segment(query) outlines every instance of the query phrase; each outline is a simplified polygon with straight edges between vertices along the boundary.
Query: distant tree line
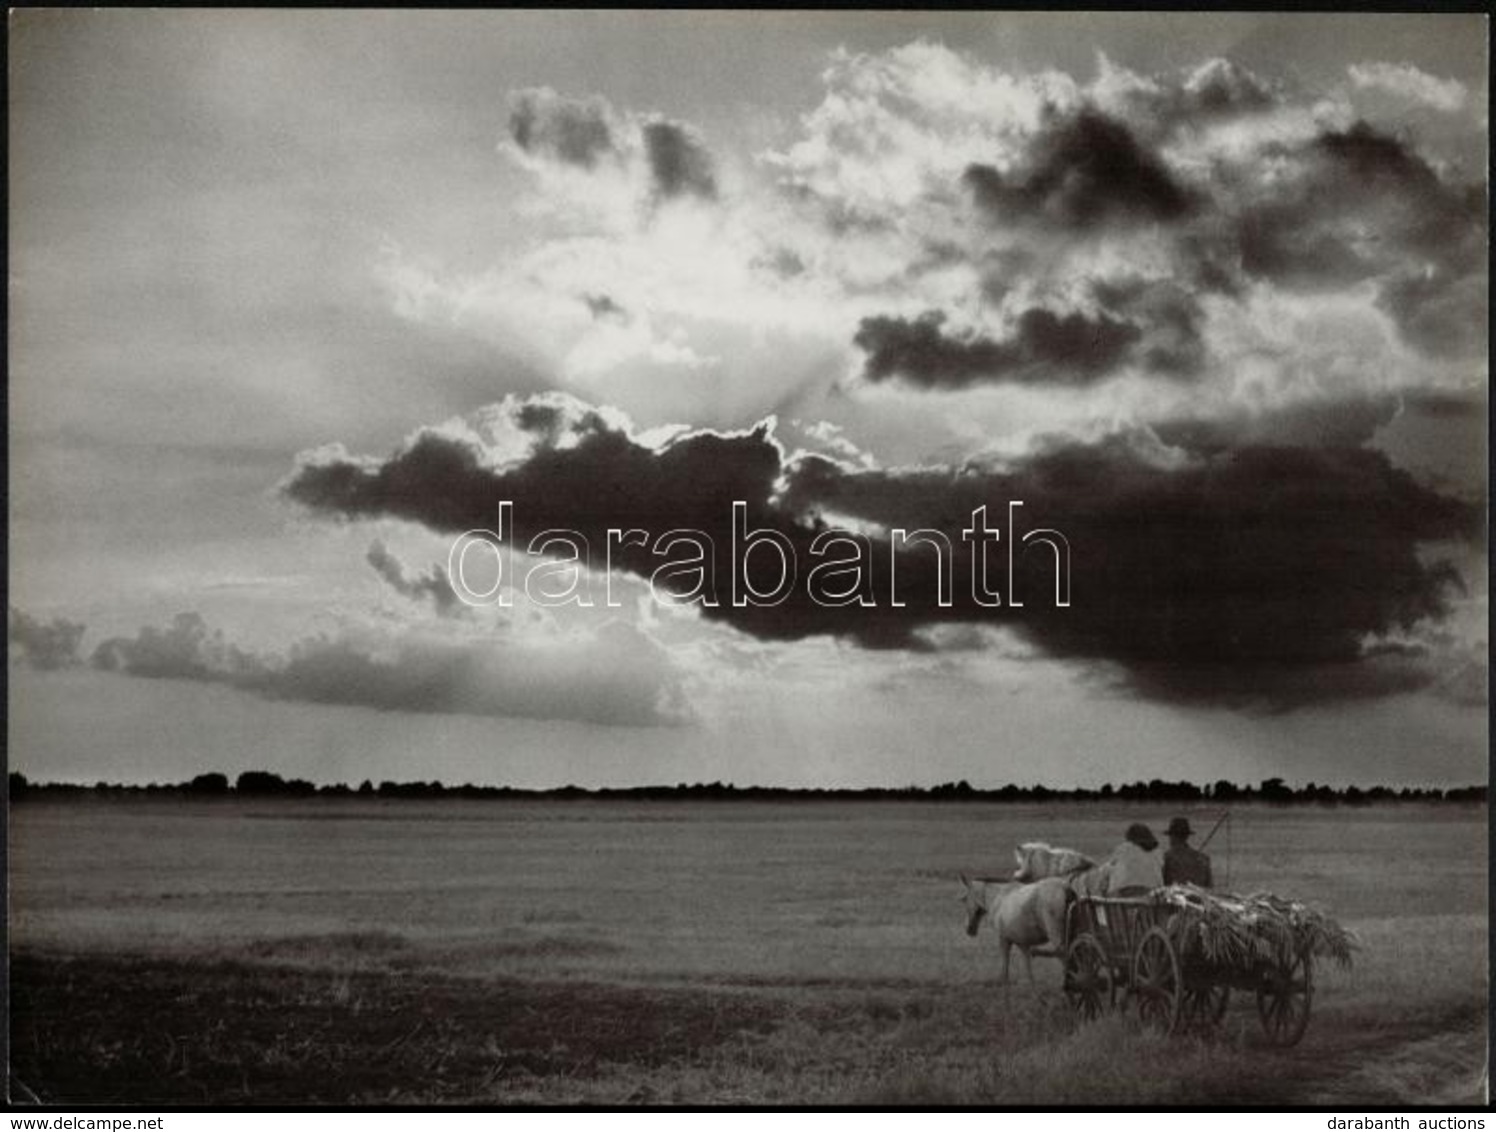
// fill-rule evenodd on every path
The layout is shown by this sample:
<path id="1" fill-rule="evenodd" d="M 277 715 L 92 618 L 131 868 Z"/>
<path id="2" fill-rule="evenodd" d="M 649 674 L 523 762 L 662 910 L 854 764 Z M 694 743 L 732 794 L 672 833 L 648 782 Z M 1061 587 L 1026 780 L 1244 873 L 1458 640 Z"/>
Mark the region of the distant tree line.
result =
<path id="1" fill-rule="evenodd" d="M 224 773 L 206 773 L 177 784 L 124 785 L 99 782 L 92 786 L 30 782 L 20 771 L 9 773 L 9 796 L 14 801 L 38 798 L 135 796 L 208 798 L 249 797 L 313 797 L 513 799 L 553 800 L 557 799 L 791 801 L 839 800 L 1044 803 L 1074 801 L 1229 804 L 1255 802 L 1274 804 L 1362 805 L 1408 802 L 1486 803 L 1488 786 L 1478 785 L 1447 789 L 1424 787 L 1333 787 L 1312 782 L 1293 788 L 1281 778 L 1267 778 L 1254 787 L 1221 780 L 1204 785 L 1155 779 L 1114 786 L 1060 789 L 1009 784 L 998 788 L 978 789 L 965 780 L 928 787 L 811 788 L 739 787 L 721 782 L 589 789 L 573 785 L 539 790 L 503 786 L 445 785 L 439 781 L 381 782 L 377 786 L 367 779 L 355 788 L 342 783 L 318 785 L 301 778 L 288 779 L 268 771 L 245 771 L 231 783 Z"/>

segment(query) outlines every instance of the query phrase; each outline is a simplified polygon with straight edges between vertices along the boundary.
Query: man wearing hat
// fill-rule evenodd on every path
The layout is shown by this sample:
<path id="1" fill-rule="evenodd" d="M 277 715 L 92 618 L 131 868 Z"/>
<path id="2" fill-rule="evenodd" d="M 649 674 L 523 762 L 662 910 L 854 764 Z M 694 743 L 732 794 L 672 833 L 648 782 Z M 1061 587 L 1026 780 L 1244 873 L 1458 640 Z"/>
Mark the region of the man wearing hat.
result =
<path id="1" fill-rule="evenodd" d="M 1183 817 L 1174 817 L 1170 823 L 1166 832 L 1171 845 L 1164 855 L 1163 866 L 1163 880 L 1165 884 L 1189 883 L 1205 888 L 1212 887 L 1212 876 L 1210 859 L 1208 855 L 1189 846 L 1186 842 L 1193 832 L 1187 819 Z"/>
<path id="2" fill-rule="evenodd" d="M 1157 846 L 1158 842 L 1149 827 L 1142 823 L 1133 823 L 1127 828 L 1124 840 L 1100 868 L 1103 894 L 1114 896 L 1127 896 L 1144 894 L 1164 884 Z"/>

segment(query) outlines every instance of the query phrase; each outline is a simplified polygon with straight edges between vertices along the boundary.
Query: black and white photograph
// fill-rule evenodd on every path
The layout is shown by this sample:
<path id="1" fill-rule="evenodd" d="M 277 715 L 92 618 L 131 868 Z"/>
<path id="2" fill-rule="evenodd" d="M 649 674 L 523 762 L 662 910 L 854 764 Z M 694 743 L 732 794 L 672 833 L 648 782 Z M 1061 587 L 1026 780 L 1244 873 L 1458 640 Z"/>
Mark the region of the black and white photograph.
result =
<path id="1" fill-rule="evenodd" d="M 1464 1108 L 1488 1103 L 1488 16 L 1478 13 L 13 9 L 8 22 L 8 1098 L 13 1107 L 242 1108 Z"/>

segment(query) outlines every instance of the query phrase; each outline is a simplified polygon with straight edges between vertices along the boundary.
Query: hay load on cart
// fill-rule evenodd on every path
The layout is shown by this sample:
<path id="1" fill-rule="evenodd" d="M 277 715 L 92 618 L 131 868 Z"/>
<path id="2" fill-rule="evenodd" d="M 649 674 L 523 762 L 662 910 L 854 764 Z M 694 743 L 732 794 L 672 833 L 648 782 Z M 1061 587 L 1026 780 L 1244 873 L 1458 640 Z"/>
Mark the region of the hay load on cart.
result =
<path id="1" fill-rule="evenodd" d="M 1244 897 L 1213 892 L 1190 885 L 1176 885 L 1157 891 L 1156 898 L 1179 910 L 1181 926 L 1194 934 L 1202 956 L 1209 962 L 1240 966 L 1284 954 L 1306 953 L 1348 968 L 1352 963 L 1356 942 L 1352 934 L 1335 919 L 1313 907 L 1266 892 L 1255 893 Z"/>
<path id="2" fill-rule="evenodd" d="M 1225 1014 L 1232 989 L 1254 995 L 1264 1033 L 1276 1046 L 1296 1045 L 1307 1027 L 1313 994 L 1313 969 L 1316 958 L 1349 967 L 1356 944 L 1352 935 L 1333 918 L 1305 904 L 1265 892 L 1242 896 L 1212 892 L 1190 885 L 1170 885 L 1141 896 L 1117 897 L 1079 896 L 1071 905 L 1067 914 L 1064 983 L 1066 997 L 1082 1017 L 1094 1017 L 1121 1004 L 1134 1006 L 1144 1022 L 1166 1032 L 1214 1026 Z"/>

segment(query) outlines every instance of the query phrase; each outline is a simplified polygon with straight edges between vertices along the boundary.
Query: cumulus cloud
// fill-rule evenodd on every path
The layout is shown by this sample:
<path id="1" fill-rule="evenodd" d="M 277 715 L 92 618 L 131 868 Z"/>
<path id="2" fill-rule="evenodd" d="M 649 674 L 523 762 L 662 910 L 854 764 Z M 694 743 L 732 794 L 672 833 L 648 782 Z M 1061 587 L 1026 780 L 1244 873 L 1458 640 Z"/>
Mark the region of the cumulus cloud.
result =
<path id="1" fill-rule="evenodd" d="M 1142 286 L 1148 300 L 1123 316 L 1156 341 L 1142 353 L 1156 374 L 1198 372 L 1212 348 L 1211 319 L 1180 287 L 1236 298 L 1259 286 L 1363 297 L 1366 308 L 1392 316 L 1409 348 L 1438 358 L 1473 357 L 1484 351 L 1484 193 L 1429 164 L 1410 144 L 1358 119 L 1336 98 L 1293 92 L 1219 58 L 1175 75 L 1140 76 L 1105 62 L 1089 87 L 1026 80 L 1032 114 L 1005 118 L 1003 129 L 972 132 L 959 112 L 935 113 L 935 103 L 911 106 L 917 86 L 890 80 L 890 61 L 846 64 L 858 74 L 827 99 L 827 121 L 811 116 L 818 143 L 789 151 L 802 156 L 792 188 L 813 187 L 816 205 L 838 231 L 847 208 L 878 216 L 877 180 L 829 155 L 859 148 L 846 138 L 850 118 L 876 123 L 892 162 L 917 161 L 922 167 L 881 198 L 888 222 L 919 238 L 904 252 L 907 265 L 924 261 L 934 231 L 947 252 L 936 279 L 960 279 L 953 266 L 965 263 L 988 299 L 1033 307 L 1039 297 Z M 931 154 L 970 153 L 974 136 L 990 153 L 954 172 Z M 967 191 L 980 225 L 964 223 L 949 191 L 958 182 Z M 974 99 L 982 83 L 961 68 L 942 63 L 939 72 L 969 84 Z M 944 352 L 987 364 L 985 342 L 969 352 L 947 341 Z M 954 317 L 967 298 L 947 290 L 937 307 Z M 897 283 L 929 282 L 905 273 Z"/>
<path id="2" fill-rule="evenodd" d="M 433 565 L 426 574 L 408 578 L 402 564 L 387 548 L 381 540 L 376 540 L 370 545 L 365 560 L 385 582 L 398 593 L 414 600 L 431 599 L 438 614 L 446 615 L 458 612 L 465 608 L 454 591 L 444 569 Z"/>
<path id="3" fill-rule="evenodd" d="M 11 660 L 23 662 L 37 670 L 55 670 L 80 664 L 79 648 L 86 629 L 83 624 L 59 617 L 43 622 L 14 607 L 8 607 L 8 643 Z"/>
<path id="4" fill-rule="evenodd" d="M 1159 374 L 1186 377 L 1198 374 L 1207 359 L 1203 330 L 1205 317 L 1199 302 L 1184 288 L 1171 280 L 1154 280 L 1120 275 L 1112 279 L 1098 280 L 1093 286 L 1093 294 L 1105 309 L 1134 320 L 1139 329 L 1139 339 L 1133 354 L 1145 368 Z"/>
<path id="5" fill-rule="evenodd" d="M 1228 59 L 1214 58 L 1199 65 L 1174 87 L 1164 86 L 1165 90 L 1173 90 L 1174 116 L 1186 119 L 1231 116 L 1261 112 L 1280 104 L 1280 99 L 1270 82 Z"/>
<path id="6" fill-rule="evenodd" d="M 92 653 L 91 662 L 96 669 L 149 678 L 252 684 L 264 677 L 268 670 L 264 661 L 225 640 L 221 631 L 211 629 L 200 615 L 194 612 L 179 613 L 164 629 L 145 625 L 133 638 L 113 637 L 101 642 Z"/>
<path id="7" fill-rule="evenodd" d="M 663 726 L 682 722 L 686 709 L 676 678 L 660 648 L 634 628 L 616 622 L 578 642 L 505 644 L 410 635 L 390 645 L 374 645 L 346 637 L 310 639 L 295 646 L 282 664 L 252 685 L 252 689 L 272 698 L 415 712 L 566 720 L 622 726 Z"/>
<path id="8" fill-rule="evenodd" d="M 1166 223 L 1185 217 L 1195 205 L 1189 193 L 1158 156 L 1142 146 L 1124 125 L 1095 110 L 1086 108 L 1073 115 L 1053 114 L 1028 141 L 1022 164 L 1005 174 L 990 165 L 972 164 L 963 176 L 979 207 L 997 224 L 1016 224 L 1033 221 L 1064 231 L 1096 229 L 1108 224 Z"/>
<path id="9" fill-rule="evenodd" d="M 873 54 L 833 53 L 822 76 L 825 92 L 821 103 L 802 117 L 800 134 L 783 148 L 766 152 L 764 161 L 781 188 L 832 223 L 899 224 L 906 208 L 949 186 L 972 162 L 989 161 L 1036 128 L 1050 107 L 1073 108 L 1082 96 L 1073 78 L 1053 69 L 1022 76 L 983 66 L 964 54 L 925 40 Z"/>
<path id="10" fill-rule="evenodd" d="M 1449 183 L 1403 142 L 1360 122 L 1345 130 L 1327 131 L 1304 145 L 1278 154 L 1279 170 L 1270 195 L 1259 191 L 1237 216 L 1237 238 L 1242 268 L 1248 275 L 1287 288 L 1344 292 L 1364 284 L 1375 284 L 1378 307 L 1393 316 L 1407 343 L 1429 354 L 1470 356 L 1485 353 L 1488 285 L 1485 267 L 1485 197 L 1478 187 Z"/>
<path id="11" fill-rule="evenodd" d="M 823 95 L 769 150 L 735 159 L 710 152 L 694 127 L 650 113 L 541 89 L 516 93 L 506 151 L 536 176 L 534 197 L 520 204 L 539 219 L 529 249 L 488 269 L 447 269 L 403 255 L 387 274 L 401 314 L 518 350 L 528 364 L 584 398 L 623 405 L 651 424 L 676 419 L 739 429 L 770 412 L 825 412 L 818 399 L 965 392 L 999 385 L 1022 391 L 1029 418 L 1085 413 L 1075 390 L 1123 378 L 1091 411 L 1093 421 L 1175 415 L 1187 395 L 1203 417 L 1251 384 L 1255 404 L 1286 403 L 1359 382 L 1361 392 L 1454 382 L 1486 351 L 1484 188 L 1420 154 L 1415 138 L 1360 121 L 1344 91 L 1270 79 L 1228 59 L 1208 59 L 1176 71 L 1141 75 L 1103 60 L 1088 82 L 1053 70 L 1018 74 L 926 41 L 875 54 L 835 53 L 822 73 Z M 1327 303 L 1303 351 L 1267 348 L 1273 327 L 1252 325 L 1294 297 Z M 1003 418 L 975 419 L 953 407 L 925 416 L 951 435 L 930 438 L 920 457 Z M 1386 343 L 1378 364 L 1364 367 L 1365 342 Z"/>
<path id="12" fill-rule="evenodd" d="M 718 195 L 715 161 L 703 138 L 691 125 L 658 116 L 644 116 L 615 109 L 607 100 L 596 96 L 581 99 L 566 97 L 548 88 L 532 88 L 513 92 L 505 151 L 537 174 L 556 167 L 612 180 L 623 194 L 637 197 L 636 203 L 659 204 L 684 197 L 713 202 Z M 586 182 L 574 180 L 568 184 L 575 189 Z"/>
<path id="13" fill-rule="evenodd" d="M 384 461 L 324 451 L 304 458 L 283 488 L 287 497 L 321 514 L 349 519 L 395 517 L 450 535 L 491 524 L 500 501 L 512 502 L 515 545 L 550 527 L 572 530 L 597 549 L 608 545 L 608 529 L 698 529 L 717 550 L 705 565 L 705 616 L 766 640 L 836 635 L 869 647 L 929 648 L 925 629 L 941 623 L 1003 620 L 1051 655 L 1118 664 L 1153 695 L 1273 697 L 1283 670 L 1355 665 L 1366 659 L 1366 641 L 1444 613 L 1456 576 L 1450 566 L 1424 562 L 1421 546 L 1474 535 L 1479 510 L 1421 486 L 1379 452 L 1349 444 L 1317 447 L 1238 441 L 1217 434 L 1196 446 L 1182 429 L 1163 459 L 1161 439 L 1114 434 L 1089 443 L 1060 439 L 1006 465 L 868 471 L 817 455 L 785 456 L 768 423 L 739 433 L 688 432 L 650 443 L 588 405 L 550 403 L 539 420 L 521 399 L 510 399 L 501 415 L 531 438 L 526 454 L 496 460 L 474 429 L 426 429 Z M 868 605 L 827 607 L 798 586 L 777 606 L 731 604 L 734 500 L 746 503 L 746 530 L 770 529 L 808 570 L 816 535 L 851 522 L 869 538 Z M 1061 528 L 1073 549 L 1074 606 L 1053 608 L 1053 560 L 1043 548 L 1019 552 L 1012 584 L 1034 612 L 982 608 L 971 592 L 975 542 L 961 538 L 974 510 L 985 505 L 998 516 L 1010 500 L 1024 500 L 1035 523 Z M 891 530 L 939 530 L 949 541 L 953 600 L 940 603 L 938 556 L 892 546 Z M 640 543 L 613 547 L 612 568 L 648 579 L 664 562 L 658 550 Z"/>
<path id="14" fill-rule="evenodd" d="M 1484 188 L 1421 153 L 1415 137 L 1362 121 L 1343 91 L 1303 89 L 1218 58 L 1172 73 L 1140 75 L 1104 62 L 1090 83 L 1051 71 L 1019 76 L 923 42 L 872 55 L 836 54 L 824 74 L 825 94 L 782 145 L 735 169 L 732 193 L 723 193 L 714 160 L 687 126 L 609 109 L 610 144 L 585 175 L 626 178 L 634 211 L 587 234 L 554 239 L 491 281 L 451 286 L 453 318 L 492 310 L 518 333 L 553 341 L 559 378 L 595 400 L 643 408 L 649 424 L 682 419 L 718 426 L 646 438 L 600 409 L 515 400 L 483 419 L 423 430 L 386 460 L 330 452 L 302 460 L 286 493 L 324 515 L 405 517 L 446 534 L 491 523 L 497 499 L 514 499 L 522 536 L 550 524 L 580 530 L 597 546 L 609 527 L 697 527 L 727 546 L 730 499 L 748 502 L 750 525 L 779 531 L 802 556 L 824 526 L 858 522 L 875 538 L 873 587 L 885 593 L 890 529 L 951 525 L 981 502 L 1041 499 L 1076 545 L 1076 588 L 1115 598 L 1017 626 L 1051 654 L 1115 664 L 1157 696 L 1188 686 L 1207 699 L 1269 684 L 1271 667 L 1338 666 L 1323 688 L 1388 687 L 1423 676 L 1373 643 L 1410 620 L 1441 617 L 1452 577 L 1421 559 L 1422 547 L 1469 530 L 1469 504 L 1408 478 L 1379 447 L 1400 399 L 1464 385 L 1485 354 L 1488 298 Z M 707 607 L 703 615 L 764 638 L 840 635 L 870 646 L 928 647 L 930 625 L 989 616 L 976 608 L 932 609 L 923 555 L 900 558 L 906 608 Z M 881 473 L 871 461 L 786 455 L 762 415 L 811 413 L 849 426 L 843 438 L 863 456 L 899 428 L 876 418 L 891 411 L 937 424 L 899 458 L 942 461 L 937 471 Z M 614 567 L 647 578 L 661 562 L 645 550 L 625 548 Z M 1432 429 L 1404 430 L 1403 447 L 1438 443 Z M 1090 490 L 1115 503 L 1115 524 L 1093 508 Z M 624 503 L 597 484 L 633 484 Z M 1225 534 L 1233 528 L 1261 535 L 1250 547 Z M 958 576 L 970 564 L 957 537 Z"/>
<path id="15" fill-rule="evenodd" d="M 1440 79 L 1423 71 L 1410 63 L 1366 62 L 1349 66 L 1348 73 L 1356 88 L 1377 90 L 1448 113 L 1454 113 L 1464 108 L 1469 94 L 1463 83 L 1453 79 Z"/>
<path id="16" fill-rule="evenodd" d="M 393 635 L 359 628 L 300 640 L 283 655 L 255 655 L 237 647 L 195 612 L 183 612 L 164 627 L 144 626 L 132 637 L 112 637 L 97 645 L 90 662 L 96 670 L 132 677 L 181 680 L 220 685 L 269 699 L 363 707 L 377 710 L 563 720 L 627 726 L 666 726 L 681 723 L 689 713 L 679 679 L 663 650 L 639 630 L 621 622 L 609 622 L 588 633 L 545 640 L 463 634 L 409 630 Z"/>
<path id="17" fill-rule="evenodd" d="M 1270 194 L 1258 190 L 1243 219 L 1241 244 L 1244 268 L 1251 274 L 1289 282 L 1341 284 L 1374 278 L 1397 265 L 1396 259 L 1411 256 L 1431 266 L 1471 266 L 1484 230 L 1482 202 L 1474 191 L 1443 182 L 1433 168 L 1402 141 L 1358 121 L 1348 129 L 1326 131 L 1305 145 L 1277 153 L 1280 166 Z"/>
<path id="18" fill-rule="evenodd" d="M 1098 59 L 1097 76 L 1084 92 L 1094 105 L 1123 122 L 1149 142 L 1178 144 L 1188 135 L 1240 126 L 1246 119 L 1265 121 L 1292 105 L 1288 94 L 1273 82 L 1226 58 L 1209 58 L 1193 68 L 1171 75 L 1145 75 L 1130 71 L 1102 55 Z"/>

